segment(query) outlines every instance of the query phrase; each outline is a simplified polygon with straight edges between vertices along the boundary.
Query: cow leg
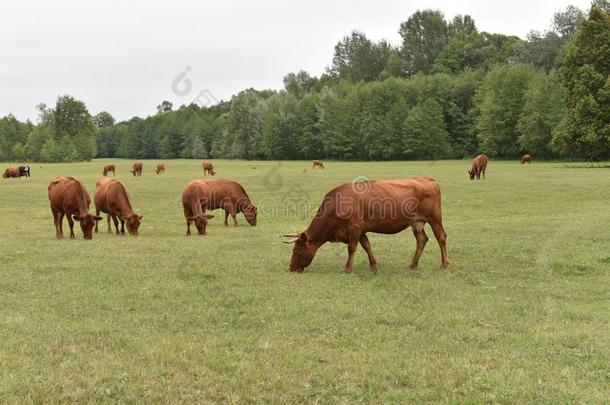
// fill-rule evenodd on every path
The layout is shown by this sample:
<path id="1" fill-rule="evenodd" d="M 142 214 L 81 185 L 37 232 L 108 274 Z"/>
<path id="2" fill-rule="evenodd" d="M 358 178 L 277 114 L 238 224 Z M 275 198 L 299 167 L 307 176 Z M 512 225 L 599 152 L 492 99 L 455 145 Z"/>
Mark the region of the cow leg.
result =
<path id="1" fill-rule="evenodd" d="M 71 216 L 72 215 L 68 215 L 70 214 L 66 215 L 67 220 L 70 228 L 70 238 L 73 239 L 75 238 L 75 235 L 73 229 L 74 225 L 74 221 Z"/>
<path id="2" fill-rule="evenodd" d="M 60 221 L 61 221 L 59 213 L 52 209 L 53 216 L 54 218 L 54 222 L 56 233 L 56 238 L 58 239 L 62 239 L 63 237 L 63 235 L 60 229 Z"/>
<path id="3" fill-rule="evenodd" d="M 119 228 L 118 224 L 119 222 L 115 214 L 112 214 L 112 218 L 115 228 L 116 234 L 119 235 Z"/>
<path id="4" fill-rule="evenodd" d="M 236 213 L 234 209 L 231 213 L 232 219 L 233 219 L 234 227 L 238 227 L 239 225 L 236 218 Z"/>
<path id="5" fill-rule="evenodd" d="M 112 233 L 111 224 L 111 216 L 109 212 L 107 216 L 108 233 Z"/>
<path id="6" fill-rule="evenodd" d="M 59 235 L 59 239 L 63 239 L 63 221 L 64 213 L 62 212 L 58 212 L 58 217 Z"/>
<path id="7" fill-rule="evenodd" d="M 120 220 L 121 226 L 121 234 L 124 234 L 125 232 L 124 226 L 125 222 L 124 219 L 121 218 Z"/>
<path id="8" fill-rule="evenodd" d="M 485 169 L 482 170 L 483 179 L 485 179 Z"/>
<path id="9" fill-rule="evenodd" d="M 370 243 L 366 234 L 362 234 L 360 237 L 360 243 L 368 255 L 370 267 L 373 272 L 377 272 L 377 266 L 376 268 L 377 263 L 372 251 Z"/>
<path id="10" fill-rule="evenodd" d="M 227 226 L 228 226 L 228 220 L 229 212 L 226 208 L 225 210 L 225 214 L 224 225 Z"/>
<path id="11" fill-rule="evenodd" d="M 360 238 L 358 234 L 358 236 L 352 235 L 350 235 L 348 242 L 348 259 L 345 266 L 344 272 L 347 273 L 351 273 L 353 269 L 353 261 L 355 253 L 357 249 L 358 242 Z"/>
<path id="12" fill-rule="evenodd" d="M 429 223 L 431 226 L 440 248 L 441 252 L 441 256 L 442 260 L 441 265 L 442 268 L 446 268 L 449 264 L 446 244 L 447 234 L 442 225 L 442 220 L 439 219 Z"/>
<path id="13" fill-rule="evenodd" d="M 419 260 L 426 244 L 428 240 L 428 238 L 424 230 L 424 222 L 415 222 L 412 226 L 412 230 L 417 243 L 416 251 L 412 259 L 410 266 L 410 268 L 415 269 L 418 265 Z"/>
<path id="14" fill-rule="evenodd" d="M 96 221 L 95 228 L 94 227 L 95 233 L 98 233 L 98 221 Z M 98 216 L 99 218 L 100 211 L 96 206 L 96 216 Z"/>

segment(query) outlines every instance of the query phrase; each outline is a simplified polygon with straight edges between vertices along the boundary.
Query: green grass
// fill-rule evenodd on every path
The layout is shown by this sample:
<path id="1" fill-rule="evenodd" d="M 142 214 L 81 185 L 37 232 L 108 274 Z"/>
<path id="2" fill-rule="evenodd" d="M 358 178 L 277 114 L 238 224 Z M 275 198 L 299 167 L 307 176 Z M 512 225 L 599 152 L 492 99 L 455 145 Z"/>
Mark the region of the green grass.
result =
<path id="1" fill-rule="evenodd" d="M 47 196 L 47 183 L 57 175 L 73 175 L 84 181 L 91 193 L 107 159 L 89 163 L 32 165 L 33 178 L 0 181 L 0 402 L 211 402 L 392 402 L 409 401 L 462 402 L 606 402 L 610 391 L 610 170 L 565 168 L 563 164 L 489 161 L 487 181 L 468 181 L 469 161 L 364 163 L 327 162 L 326 170 L 311 170 L 309 162 L 267 162 L 215 161 L 218 177 L 242 182 L 260 211 L 258 227 L 249 227 L 240 214 L 238 228 L 224 227 L 220 210 L 211 222 L 206 237 L 187 237 L 180 201 L 181 190 L 189 180 L 203 177 L 200 161 L 167 161 L 166 175 L 154 175 L 152 161 L 146 161 L 142 178 L 129 175 L 130 161 L 113 160 L 139 214 L 144 215 L 139 239 L 107 234 L 105 220 L 93 241 L 85 241 L 77 228 L 77 239 L 56 241 Z M 442 184 L 444 225 L 448 234 L 449 270 L 439 270 L 440 256 L 437 242 L 431 237 L 417 270 L 407 269 L 416 244 L 410 230 L 397 235 L 368 235 L 379 263 L 377 276 L 370 272 L 364 251 L 358 249 L 353 275 L 341 273 L 347 256 L 346 244 L 326 244 L 303 275 L 288 272 L 291 247 L 278 242 L 281 233 L 305 229 L 323 196 L 331 187 L 359 176 L 377 179 L 417 176 L 433 176 Z M 312 202 L 308 210 L 273 210 L 272 201 L 283 201 L 288 195 Z"/>

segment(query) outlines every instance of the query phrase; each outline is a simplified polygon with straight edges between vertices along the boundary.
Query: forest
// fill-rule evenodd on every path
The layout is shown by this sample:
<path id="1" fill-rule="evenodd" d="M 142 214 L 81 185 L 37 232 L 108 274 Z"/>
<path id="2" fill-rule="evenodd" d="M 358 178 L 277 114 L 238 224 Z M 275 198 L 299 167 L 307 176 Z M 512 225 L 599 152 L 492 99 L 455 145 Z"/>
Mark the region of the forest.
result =
<path id="1" fill-rule="evenodd" d="M 326 72 L 317 78 L 303 71 L 286 74 L 282 91 L 245 89 L 227 100 L 208 106 L 193 104 L 175 107 L 168 101 L 161 102 L 153 115 L 118 122 L 106 111 L 91 115 L 84 102 L 67 95 L 59 96 L 54 106 L 38 105 L 39 116 L 36 123 L 20 121 L 10 114 L 0 119 L 0 161 L 68 162 L 113 157 L 141 159 L 205 158 L 254 159 L 418 160 L 462 158 L 481 152 L 503 158 L 511 158 L 527 152 L 539 159 L 562 158 L 596 160 L 610 157 L 610 3 L 606 0 L 595 0 L 587 12 L 572 6 L 554 13 L 550 27 L 544 32 L 531 31 L 526 39 L 479 31 L 473 19 L 466 14 L 448 18 L 436 10 L 419 10 L 397 27 L 402 40 L 400 44 L 369 40 L 364 32 L 353 31 L 337 43 Z"/>

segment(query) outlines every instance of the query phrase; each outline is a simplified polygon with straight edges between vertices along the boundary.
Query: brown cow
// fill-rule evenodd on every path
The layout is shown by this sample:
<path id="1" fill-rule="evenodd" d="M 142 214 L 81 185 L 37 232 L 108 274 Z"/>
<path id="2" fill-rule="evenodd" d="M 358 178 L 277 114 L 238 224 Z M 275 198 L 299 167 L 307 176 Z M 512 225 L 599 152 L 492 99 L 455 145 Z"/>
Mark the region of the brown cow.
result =
<path id="1" fill-rule="evenodd" d="M 158 164 L 155 171 L 157 175 L 165 172 L 165 164 L 161 163 L 162 164 Z"/>
<path id="2" fill-rule="evenodd" d="M 326 168 L 325 167 L 323 162 L 319 160 L 313 160 L 312 164 L 312 168 L 314 168 L 318 167 L 322 169 Z"/>
<path id="3" fill-rule="evenodd" d="M 131 172 L 133 175 L 134 176 L 142 176 L 143 162 L 136 162 L 134 163 L 133 163 Z"/>
<path id="4" fill-rule="evenodd" d="M 183 210 L 187 225 L 187 236 L 191 236 L 190 226 L 192 221 L 194 222 L 199 234 L 203 236 L 207 233 L 207 226 L 208 220 L 214 217 L 214 215 L 206 214 L 203 209 L 203 197 L 205 194 L 202 188 L 202 186 L 195 181 L 190 181 L 182 192 L 182 200 Z"/>
<path id="5" fill-rule="evenodd" d="M 4 178 L 17 178 L 21 177 L 20 174 L 19 168 L 15 167 L 8 167 L 4 172 L 2 176 Z"/>
<path id="6" fill-rule="evenodd" d="M 488 162 L 488 157 L 484 154 L 480 154 L 473 159 L 471 170 L 468 171 L 471 180 L 475 180 L 474 179 L 476 175 L 477 180 L 479 180 L 482 173 L 484 180 L 485 178 L 486 167 Z"/>
<path id="7" fill-rule="evenodd" d="M 92 215 L 88 211 L 91 200 L 88 192 L 84 184 L 78 180 L 72 177 L 58 177 L 51 182 L 48 187 L 48 195 L 56 229 L 56 235 L 57 239 L 63 239 L 63 217 L 66 216 L 70 227 L 70 239 L 75 237 L 73 230 L 74 220 L 79 221 L 85 239 L 92 239 L 92 234 L 93 228 L 97 221 L 101 220 L 101 217 Z"/>
<path id="8" fill-rule="evenodd" d="M 204 175 L 210 174 L 212 176 L 216 174 L 215 170 L 214 172 L 214 167 L 212 163 L 208 161 L 204 161 L 203 164 Z"/>
<path id="9" fill-rule="evenodd" d="M 114 224 L 118 236 L 119 230 L 118 223 L 121 222 L 121 234 L 125 234 L 125 223 L 127 223 L 127 229 L 129 233 L 134 236 L 138 236 L 138 229 L 143 217 L 136 214 L 133 209 L 126 189 L 123 183 L 115 179 L 103 178 L 96 183 L 94 199 L 96 210 L 96 215 L 100 215 L 100 211 L 108 214 L 107 218 L 108 226 L 108 233 L 112 233 L 111 226 L 111 218 Z M 94 232 L 98 233 L 98 224 L 96 223 Z"/>
<path id="10" fill-rule="evenodd" d="M 236 218 L 236 214 L 242 212 L 250 225 L 255 226 L 257 222 L 257 209 L 251 202 L 244 188 L 237 182 L 226 180 L 194 180 L 188 184 L 197 187 L 203 211 L 221 208 L 225 211 L 224 225 L 228 227 L 228 216 L 231 215 L 233 220 L 234 226 L 238 226 Z"/>
<path id="11" fill-rule="evenodd" d="M 113 176 L 115 176 L 115 166 L 114 164 L 111 164 L 104 166 L 103 171 L 103 176 L 107 176 L 108 173 L 111 172 L 113 173 Z"/>
<path id="12" fill-rule="evenodd" d="M 528 163 L 528 164 L 531 163 L 531 156 L 528 154 L 526 154 L 521 157 L 521 164 Z"/>
<path id="13" fill-rule="evenodd" d="M 447 256 L 446 241 L 447 235 L 442 224 L 441 199 L 440 187 L 434 179 L 425 177 L 415 177 L 404 180 L 367 181 L 343 184 L 327 193 L 313 220 L 305 231 L 283 236 L 292 238 L 282 242 L 295 243 L 289 267 L 291 271 L 302 272 L 310 265 L 318 249 L 326 242 L 342 242 L 348 244 L 348 258 L 344 271 L 348 273 L 352 272 L 354 255 L 359 242 L 367 253 L 371 269 L 376 272 L 376 262 L 366 233 L 371 232 L 385 234 L 396 234 L 411 226 L 417 243 L 416 251 L 411 263 L 410 268 L 416 268 L 428 238 L 424 231 L 425 222 L 430 224 L 441 249 L 441 267 L 446 268 L 449 264 Z"/>

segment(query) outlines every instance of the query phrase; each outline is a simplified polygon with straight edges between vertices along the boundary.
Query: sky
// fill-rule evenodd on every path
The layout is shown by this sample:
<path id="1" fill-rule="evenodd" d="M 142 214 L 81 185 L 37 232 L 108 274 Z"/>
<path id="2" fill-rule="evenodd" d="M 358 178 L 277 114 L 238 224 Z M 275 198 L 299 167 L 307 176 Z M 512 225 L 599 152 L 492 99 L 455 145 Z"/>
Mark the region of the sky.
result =
<path id="1" fill-rule="evenodd" d="M 468 14 L 474 17 L 478 30 L 524 37 L 532 29 L 542 31 L 550 27 L 553 13 L 571 4 L 587 11 L 590 0 L 518 0 L 495 2 L 482 0 L 468 1 L 444 0 L 350 0 L 325 1 L 321 0 L 232 0 L 218 1 L 196 0 L 150 1 L 138 0 L 54 0 L 3 0 L 0 4 L 0 117 L 11 113 L 21 120 L 37 120 L 36 105 L 42 102 L 52 106 L 59 95 L 68 94 L 85 102 L 92 115 L 107 110 L 118 120 L 154 114 L 160 101 L 169 100 L 177 106 L 194 102 L 205 105 L 229 98 L 245 88 L 281 89 L 285 74 L 303 69 L 318 77 L 331 62 L 334 45 L 353 30 L 363 31 L 372 40 L 386 39 L 393 44 L 400 44 L 399 25 L 418 9 L 439 9 L 448 20 L 457 14 Z"/>

